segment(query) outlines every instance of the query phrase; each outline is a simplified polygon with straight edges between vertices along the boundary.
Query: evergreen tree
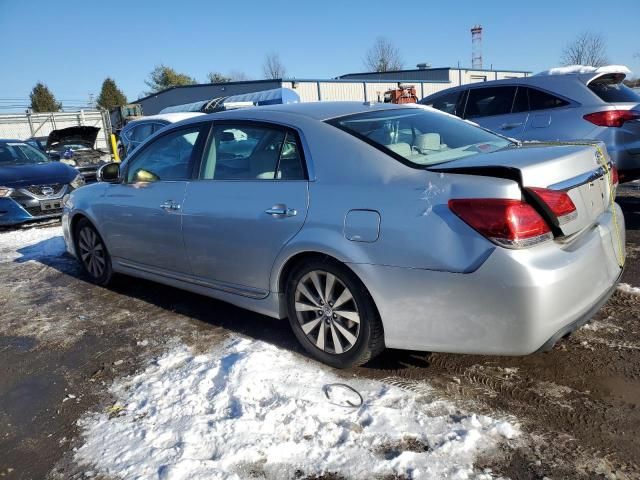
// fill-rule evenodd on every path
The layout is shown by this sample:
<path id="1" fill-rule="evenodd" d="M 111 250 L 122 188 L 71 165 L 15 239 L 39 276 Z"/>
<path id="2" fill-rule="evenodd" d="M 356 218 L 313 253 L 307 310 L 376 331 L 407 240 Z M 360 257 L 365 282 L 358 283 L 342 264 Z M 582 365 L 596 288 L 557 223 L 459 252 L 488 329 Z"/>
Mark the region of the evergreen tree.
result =
<path id="1" fill-rule="evenodd" d="M 97 100 L 98 106 L 107 110 L 110 110 L 115 107 L 124 105 L 127 103 L 127 99 L 123 92 L 118 88 L 115 82 L 112 78 L 108 77 L 103 82 L 100 94 Z"/>
<path id="2" fill-rule="evenodd" d="M 164 65 L 160 65 L 155 67 L 153 71 L 149 74 L 149 79 L 145 81 L 146 85 L 151 89 L 146 94 L 152 94 L 174 86 L 189 85 L 197 83 L 195 79 L 185 74 L 176 72 L 174 69 Z"/>
<path id="3" fill-rule="evenodd" d="M 53 94 L 44 83 L 38 82 L 34 87 L 30 94 L 31 108 L 33 112 L 57 112 L 61 110 L 63 104 L 57 102 Z"/>

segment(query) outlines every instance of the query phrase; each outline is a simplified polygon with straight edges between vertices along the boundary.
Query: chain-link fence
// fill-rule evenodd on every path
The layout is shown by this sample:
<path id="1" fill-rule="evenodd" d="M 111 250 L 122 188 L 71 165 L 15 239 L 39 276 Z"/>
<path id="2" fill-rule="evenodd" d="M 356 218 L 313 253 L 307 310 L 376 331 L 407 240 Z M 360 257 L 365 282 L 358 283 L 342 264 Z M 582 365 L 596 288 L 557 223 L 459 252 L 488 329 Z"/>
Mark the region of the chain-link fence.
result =
<path id="1" fill-rule="evenodd" d="M 35 113 L 7 114 L 0 114 L 0 138 L 25 140 L 32 137 L 47 137 L 51 131 L 73 126 L 94 126 L 100 128 L 96 143 L 96 148 L 110 151 L 110 145 L 109 136 L 111 132 L 110 120 L 108 112 L 100 110 L 81 110 L 77 112 Z"/>

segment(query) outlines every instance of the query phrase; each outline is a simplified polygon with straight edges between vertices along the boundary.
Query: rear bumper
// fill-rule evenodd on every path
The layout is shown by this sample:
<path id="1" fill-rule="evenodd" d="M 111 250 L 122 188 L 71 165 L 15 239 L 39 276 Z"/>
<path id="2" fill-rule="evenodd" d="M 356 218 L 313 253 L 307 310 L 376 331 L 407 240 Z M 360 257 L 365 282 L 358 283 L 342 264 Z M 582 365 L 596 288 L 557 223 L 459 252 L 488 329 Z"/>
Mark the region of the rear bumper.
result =
<path id="1" fill-rule="evenodd" d="M 582 233 L 568 245 L 550 242 L 526 250 L 508 250 L 497 247 L 482 266 L 473 273 L 463 274 L 360 264 L 349 265 L 367 286 L 378 308 L 384 325 L 386 346 L 396 348 L 457 353 L 523 355 L 535 352 L 557 336 L 587 321 L 612 292 L 621 274 L 615 251 L 617 245 L 611 210 L 603 214 L 598 225 Z M 616 204 L 622 239 L 624 245 L 624 219 Z"/>

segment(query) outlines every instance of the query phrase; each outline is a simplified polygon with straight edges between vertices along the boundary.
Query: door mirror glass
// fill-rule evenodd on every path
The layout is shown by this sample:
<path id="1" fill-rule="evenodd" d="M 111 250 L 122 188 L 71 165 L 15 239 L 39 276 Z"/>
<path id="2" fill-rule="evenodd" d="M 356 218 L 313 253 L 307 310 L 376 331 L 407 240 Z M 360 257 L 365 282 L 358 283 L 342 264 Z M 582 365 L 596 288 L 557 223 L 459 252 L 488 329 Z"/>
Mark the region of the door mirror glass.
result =
<path id="1" fill-rule="evenodd" d="M 109 163 L 99 168 L 97 172 L 97 181 L 101 182 L 105 182 L 114 183 L 120 181 L 120 163 Z"/>

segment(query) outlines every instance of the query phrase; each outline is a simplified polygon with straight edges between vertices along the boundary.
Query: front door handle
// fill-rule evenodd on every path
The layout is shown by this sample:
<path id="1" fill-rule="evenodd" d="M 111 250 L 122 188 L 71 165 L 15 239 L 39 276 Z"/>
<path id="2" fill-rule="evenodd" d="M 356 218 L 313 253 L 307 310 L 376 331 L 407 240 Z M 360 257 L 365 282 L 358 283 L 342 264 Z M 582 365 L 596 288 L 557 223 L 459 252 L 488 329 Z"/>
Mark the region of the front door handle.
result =
<path id="1" fill-rule="evenodd" d="M 508 130 L 513 129 L 519 127 L 523 125 L 523 122 L 518 122 L 520 123 L 505 123 L 501 125 L 500 126 L 499 128 L 503 130 Z"/>
<path id="2" fill-rule="evenodd" d="M 297 210 L 291 208 L 287 208 L 286 205 L 275 205 L 271 208 L 265 210 L 265 214 L 266 213 L 276 218 L 292 217 L 297 215 Z"/>
<path id="3" fill-rule="evenodd" d="M 181 206 L 173 201 L 172 200 L 168 200 L 160 205 L 160 208 L 166 211 L 176 211 L 180 210 Z"/>

